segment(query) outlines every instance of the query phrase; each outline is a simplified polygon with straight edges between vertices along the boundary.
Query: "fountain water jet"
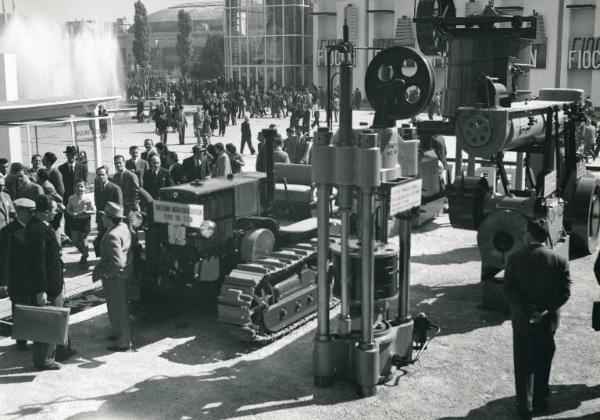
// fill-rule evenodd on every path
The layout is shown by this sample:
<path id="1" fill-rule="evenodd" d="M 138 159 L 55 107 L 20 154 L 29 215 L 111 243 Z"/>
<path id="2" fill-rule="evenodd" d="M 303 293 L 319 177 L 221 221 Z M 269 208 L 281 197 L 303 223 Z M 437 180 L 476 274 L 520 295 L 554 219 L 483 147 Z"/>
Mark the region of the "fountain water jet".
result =
<path id="1" fill-rule="evenodd" d="M 121 58 L 117 41 L 113 33 L 102 25 L 85 22 L 70 34 L 63 24 L 44 17 L 28 17 L 14 16 L 0 37 L 0 52 L 16 54 L 17 60 L 20 99 L 44 99 L 62 97 L 102 97 L 118 95 L 121 91 Z"/>

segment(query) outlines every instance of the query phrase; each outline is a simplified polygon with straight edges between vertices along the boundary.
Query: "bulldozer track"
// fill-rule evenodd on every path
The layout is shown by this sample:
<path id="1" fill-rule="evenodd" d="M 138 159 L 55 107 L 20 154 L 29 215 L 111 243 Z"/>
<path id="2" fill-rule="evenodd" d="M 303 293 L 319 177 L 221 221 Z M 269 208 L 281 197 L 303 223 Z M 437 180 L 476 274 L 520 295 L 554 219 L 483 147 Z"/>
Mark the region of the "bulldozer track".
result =
<path id="1" fill-rule="evenodd" d="M 302 271 L 317 255 L 316 242 L 307 242 L 284 247 L 252 263 L 243 263 L 236 266 L 224 281 L 218 300 L 218 320 L 231 334 L 243 341 L 265 344 L 272 342 L 316 318 L 317 299 L 316 294 L 316 274 L 312 271 L 303 276 Z M 277 284 L 293 275 L 301 276 L 304 280 L 302 285 L 281 299 L 277 299 L 275 292 L 265 295 L 264 290 L 272 290 Z"/>

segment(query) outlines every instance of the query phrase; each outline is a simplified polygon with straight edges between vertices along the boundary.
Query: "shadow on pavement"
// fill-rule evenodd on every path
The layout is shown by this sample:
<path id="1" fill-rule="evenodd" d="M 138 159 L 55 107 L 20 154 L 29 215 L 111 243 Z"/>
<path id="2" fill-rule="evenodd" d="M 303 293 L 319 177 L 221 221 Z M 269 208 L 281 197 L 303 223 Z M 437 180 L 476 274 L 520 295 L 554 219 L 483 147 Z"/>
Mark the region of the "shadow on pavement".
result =
<path id="1" fill-rule="evenodd" d="M 437 220 L 432 220 L 434 221 L 429 221 L 425 223 L 420 226 L 412 228 L 412 232 L 418 234 L 431 232 L 443 227 L 447 227 L 451 226 L 450 223 L 444 223 Z"/>
<path id="2" fill-rule="evenodd" d="M 426 254 L 414 256 L 411 257 L 411 262 L 430 265 L 436 265 L 459 264 L 475 261 L 480 261 L 480 254 L 477 246 L 471 246 L 469 247 L 452 249 L 452 250 L 443 253 L 435 254 Z"/>
<path id="3" fill-rule="evenodd" d="M 600 398 L 600 385 L 590 386 L 583 384 L 571 384 L 567 385 L 560 385 L 550 386 L 551 390 L 551 396 L 548 410 L 544 413 L 540 413 L 539 417 L 543 418 L 549 416 L 576 409 L 580 406 L 582 402 Z M 463 419 L 468 420 L 491 419 L 509 419 L 516 418 L 515 401 L 515 397 L 506 397 L 500 399 L 491 401 L 481 407 L 471 410 L 465 417 L 447 417 L 439 420 L 454 420 Z M 600 418 L 599 413 L 576 417 L 567 417 L 570 419 L 596 419 Z"/>
<path id="4" fill-rule="evenodd" d="M 354 400 L 358 398 L 353 385 L 341 382 L 330 388 L 317 388 L 313 385 L 311 352 L 313 332 L 311 331 L 264 357 L 254 360 L 242 360 L 229 367 L 224 367 L 196 375 L 187 375 L 176 377 L 156 376 L 138 383 L 120 392 L 92 398 L 102 403 L 97 410 L 75 414 L 69 419 L 142 418 L 196 418 L 202 416 L 209 418 L 226 418 L 257 415 L 267 413 L 277 416 L 277 410 L 308 406 L 330 405 Z M 41 405 L 23 405 L 18 412 L 7 414 L 20 416 L 30 412 Z M 68 401 L 63 399 L 44 403 L 43 407 Z M 289 360 L 297 361 L 290 365 Z M 195 348 L 187 351 L 195 352 Z"/>
<path id="5" fill-rule="evenodd" d="M 474 283 L 449 286 L 438 286 L 412 285 L 410 290 L 411 298 L 411 312 L 415 315 L 423 311 L 431 321 L 441 327 L 441 335 L 462 334 L 470 332 L 480 328 L 485 328 L 500 325 L 509 318 L 506 314 L 478 309 L 478 305 L 481 301 L 481 283 Z"/>

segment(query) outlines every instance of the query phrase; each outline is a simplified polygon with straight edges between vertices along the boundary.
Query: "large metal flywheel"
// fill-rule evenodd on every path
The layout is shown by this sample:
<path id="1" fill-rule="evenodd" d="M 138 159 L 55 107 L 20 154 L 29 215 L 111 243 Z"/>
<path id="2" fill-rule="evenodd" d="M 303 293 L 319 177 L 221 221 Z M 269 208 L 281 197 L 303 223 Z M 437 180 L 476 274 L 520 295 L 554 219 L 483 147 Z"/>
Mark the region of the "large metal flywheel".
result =
<path id="1" fill-rule="evenodd" d="M 368 66 L 365 78 L 366 97 L 375 111 L 383 117 L 393 120 L 410 118 L 422 112 L 428 105 L 433 95 L 435 89 L 433 69 L 425 57 L 415 49 L 399 46 L 395 46 L 386 49 L 377 54 Z"/>

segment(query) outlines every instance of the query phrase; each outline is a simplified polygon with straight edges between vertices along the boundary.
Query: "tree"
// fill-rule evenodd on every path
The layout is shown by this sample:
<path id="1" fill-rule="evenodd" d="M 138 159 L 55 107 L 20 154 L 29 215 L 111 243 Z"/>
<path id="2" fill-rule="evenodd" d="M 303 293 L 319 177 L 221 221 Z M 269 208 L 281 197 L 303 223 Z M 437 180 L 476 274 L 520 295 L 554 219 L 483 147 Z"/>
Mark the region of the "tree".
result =
<path id="1" fill-rule="evenodd" d="M 206 43 L 200 52 L 198 60 L 194 65 L 191 72 L 193 77 L 199 79 L 213 79 L 224 76 L 224 39 L 222 35 L 211 35 L 207 38 Z"/>
<path id="2" fill-rule="evenodd" d="M 147 12 L 143 3 L 139 0 L 135 3 L 134 28 L 133 52 L 136 62 L 141 67 L 142 73 L 149 63 L 150 54 L 149 53 L 150 31 L 147 20 Z"/>
<path id="3" fill-rule="evenodd" d="M 177 35 L 176 50 L 179 57 L 179 64 L 182 75 L 184 78 L 189 71 L 193 53 L 192 42 L 191 44 L 192 22 L 191 15 L 182 9 L 178 13 L 178 25 L 179 31 Z"/>

